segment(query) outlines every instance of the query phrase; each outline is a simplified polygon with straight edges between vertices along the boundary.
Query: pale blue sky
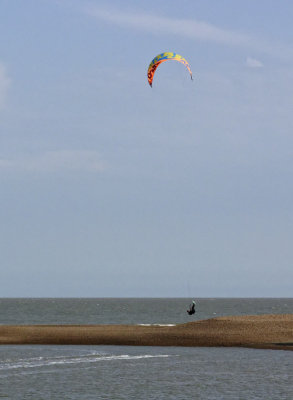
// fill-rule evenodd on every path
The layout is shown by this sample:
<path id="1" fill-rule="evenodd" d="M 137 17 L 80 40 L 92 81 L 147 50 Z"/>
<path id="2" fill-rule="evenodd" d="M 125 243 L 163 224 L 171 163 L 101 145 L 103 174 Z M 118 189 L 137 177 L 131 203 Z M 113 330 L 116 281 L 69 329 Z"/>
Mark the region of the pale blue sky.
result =
<path id="1" fill-rule="evenodd" d="M 114 296 L 191 297 L 242 296 L 291 297 L 293 276 L 293 192 L 292 183 L 293 161 L 293 34 L 292 21 L 293 5 L 292 1 L 178 0 L 122 1 L 2 0 L 0 6 L 0 240 L 1 296 L 20 297 L 93 297 Z M 176 51 L 190 62 L 194 77 L 193 83 L 184 67 L 178 63 L 163 63 L 156 72 L 152 90 L 147 84 L 146 71 L 152 58 L 163 51 Z"/>

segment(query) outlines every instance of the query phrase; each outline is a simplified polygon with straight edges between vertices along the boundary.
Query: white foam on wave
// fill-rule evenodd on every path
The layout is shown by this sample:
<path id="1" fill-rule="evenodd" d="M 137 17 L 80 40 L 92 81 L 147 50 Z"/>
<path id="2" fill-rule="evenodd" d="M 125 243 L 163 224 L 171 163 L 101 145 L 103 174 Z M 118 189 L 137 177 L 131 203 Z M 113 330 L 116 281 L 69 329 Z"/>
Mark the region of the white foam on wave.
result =
<path id="1" fill-rule="evenodd" d="M 125 360 L 127 361 L 132 360 L 146 359 L 153 358 L 165 358 L 170 356 L 168 355 L 114 355 L 92 354 L 82 356 L 74 357 L 58 356 L 49 358 L 43 357 L 38 357 L 25 359 L 21 359 L 15 362 L 11 362 L 11 360 L 7 360 L 4 362 L 0 363 L 0 371 L 4 370 L 34 368 L 71 364 L 90 363 L 94 363 L 102 361 Z"/>
<path id="2" fill-rule="evenodd" d="M 162 326 L 160 327 L 169 326 L 176 326 L 176 324 L 138 324 L 138 326 Z"/>

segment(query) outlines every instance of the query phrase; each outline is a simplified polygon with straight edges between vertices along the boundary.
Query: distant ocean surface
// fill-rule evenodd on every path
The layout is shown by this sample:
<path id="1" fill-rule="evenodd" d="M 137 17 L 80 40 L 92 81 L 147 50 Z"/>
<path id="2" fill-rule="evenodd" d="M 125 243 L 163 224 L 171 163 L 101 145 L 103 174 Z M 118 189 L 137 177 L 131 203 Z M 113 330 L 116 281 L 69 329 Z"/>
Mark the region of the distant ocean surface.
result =
<path id="1" fill-rule="evenodd" d="M 190 348 L 168 347 L 96 346 L 27 346 L 0 346 L 0 399 L 43 399 L 70 399 L 74 400 L 109 399 L 113 400 L 126 399 L 174 399 L 178 400 L 195 399 L 260 399 L 293 400 L 293 352 L 278 350 L 262 350 L 235 348 Z M 227 315 L 271 314 L 293 313 L 293 299 L 195 299 L 197 313 L 191 317 L 187 315 L 186 311 L 192 299 L 98 299 L 0 299 L 0 324 L 174 324 Z"/>

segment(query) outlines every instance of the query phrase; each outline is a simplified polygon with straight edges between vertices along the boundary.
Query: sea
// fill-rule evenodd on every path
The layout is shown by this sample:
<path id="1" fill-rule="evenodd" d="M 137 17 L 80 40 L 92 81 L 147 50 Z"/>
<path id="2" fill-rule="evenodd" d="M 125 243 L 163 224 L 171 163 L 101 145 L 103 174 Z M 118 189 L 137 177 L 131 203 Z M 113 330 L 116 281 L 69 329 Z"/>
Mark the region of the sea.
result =
<path id="1" fill-rule="evenodd" d="M 1 345 L 0 350 L 0 399 L 27 400 L 47 400 L 135 399 L 139 400 L 164 399 L 169 400 L 205 399 L 217 400 L 235 399 L 293 400 L 293 351 L 235 348 L 205 348 L 118 346 L 10 345 Z M 0 299 L 0 324 L 102 324 L 169 325 L 228 315 L 293 314 L 293 298 L 271 299 L 225 299 L 221 298 L 195 299 L 172 298 L 166 299 L 123 298 L 55 299 Z M 196 301 L 196 313 L 190 317 L 186 312 L 192 299 Z"/>

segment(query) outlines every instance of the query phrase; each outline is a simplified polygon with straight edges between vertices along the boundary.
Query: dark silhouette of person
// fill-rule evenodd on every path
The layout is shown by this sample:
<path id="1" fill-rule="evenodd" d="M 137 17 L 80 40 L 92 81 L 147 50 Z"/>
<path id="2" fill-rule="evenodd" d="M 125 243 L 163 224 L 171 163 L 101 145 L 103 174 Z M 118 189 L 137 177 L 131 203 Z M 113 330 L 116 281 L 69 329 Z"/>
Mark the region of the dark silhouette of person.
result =
<path id="1" fill-rule="evenodd" d="M 194 300 L 190 306 L 189 310 L 187 310 L 187 312 L 190 316 L 191 315 L 195 314 L 195 303 Z"/>

